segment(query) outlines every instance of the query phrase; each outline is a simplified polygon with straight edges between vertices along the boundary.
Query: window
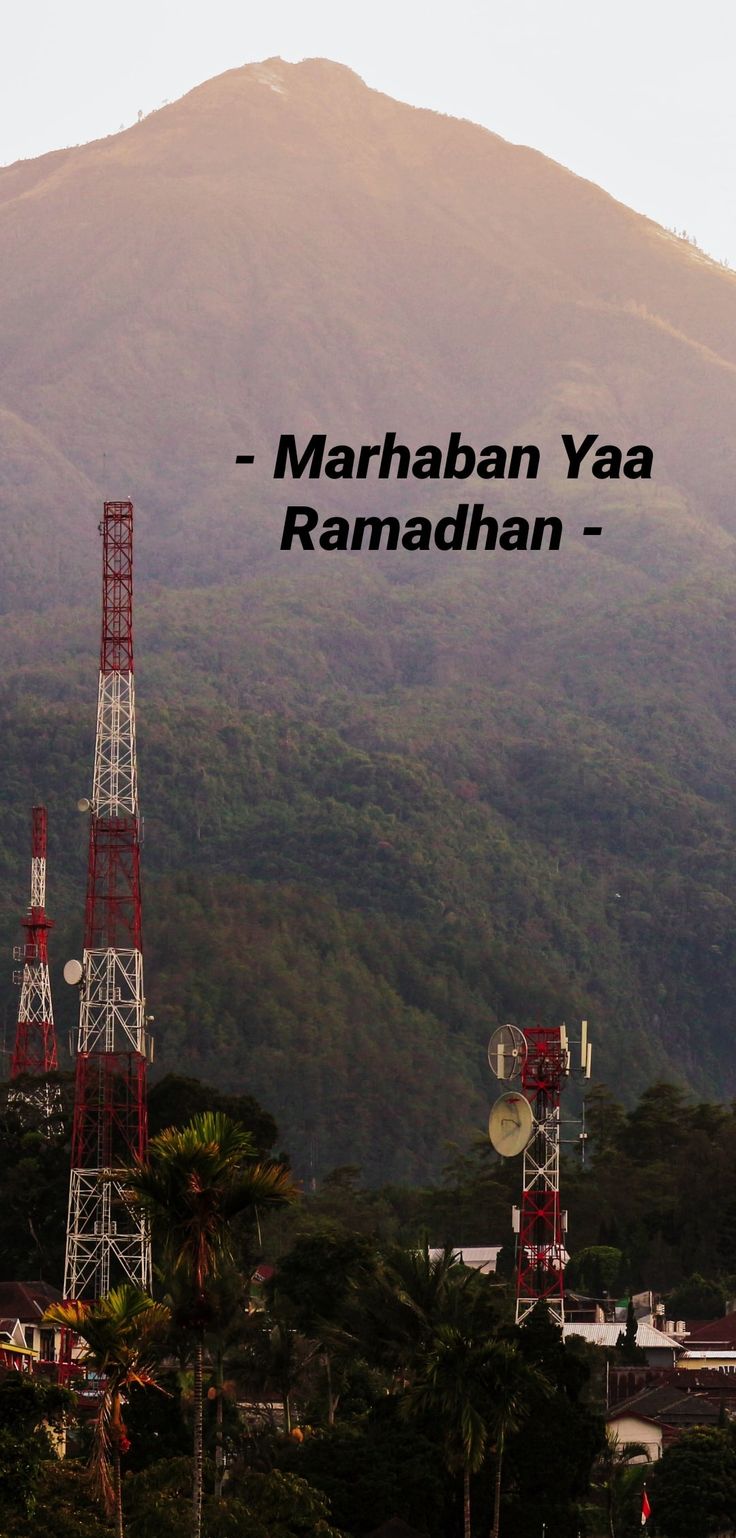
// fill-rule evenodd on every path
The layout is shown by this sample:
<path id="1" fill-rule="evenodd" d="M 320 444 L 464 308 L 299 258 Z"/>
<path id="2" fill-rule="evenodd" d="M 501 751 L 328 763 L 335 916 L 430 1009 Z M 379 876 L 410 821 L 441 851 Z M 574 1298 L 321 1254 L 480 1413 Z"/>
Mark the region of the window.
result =
<path id="1" fill-rule="evenodd" d="M 40 1360 L 52 1362 L 55 1360 L 55 1333 L 53 1329 L 40 1329 Z"/>

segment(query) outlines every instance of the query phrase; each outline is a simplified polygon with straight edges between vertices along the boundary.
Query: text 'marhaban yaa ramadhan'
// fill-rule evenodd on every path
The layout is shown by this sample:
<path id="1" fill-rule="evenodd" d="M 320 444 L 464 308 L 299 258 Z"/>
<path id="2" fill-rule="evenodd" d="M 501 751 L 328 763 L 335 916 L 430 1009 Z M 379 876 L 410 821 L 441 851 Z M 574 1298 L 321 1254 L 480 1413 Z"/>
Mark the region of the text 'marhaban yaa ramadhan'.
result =
<path id="1" fill-rule="evenodd" d="M 326 434 L 313 434 L 300 448 L 293 434 L 281 434 L 274 467 L 274 478 L 348 480 L 388 479 L 424 481 L 524 479 L 533 481 L 538 476 L 541 455 L 538 445 L 486 445 L 478 449 L 463 440 L 460 432 L 451 432 L 445 448 L 426 443 L 413 451 L 389 431 L 381 443 L 352 447 L 343 443 L 327 447 Z M 485 513 L 483 502 L 459 503 L 456 513 L 434 522 L 426 517 L 411 517 L 402 524 L 396 516 L 330 517 L 322 519 L 315 508 L 303 505 L 288 506 L 281 541 L 281 549 L 328 550 L 367 549 L 445 549 L 558 549 L 563 535 L 560 518 L 506 518 L 501 522 Z M 653 450 L 646 444 L 635 444 L 625 451 L 611 443 L 599 444 L 599 435 L 591 432 L 578 439 L 566 432 L 561 436 L 567 480 L 576 480 L 589 472 L 598 482 L 618 479 L 649 480 L 652 472 Z M 583 530 L 587 533 L 601 533 L 598 527 Z"/>

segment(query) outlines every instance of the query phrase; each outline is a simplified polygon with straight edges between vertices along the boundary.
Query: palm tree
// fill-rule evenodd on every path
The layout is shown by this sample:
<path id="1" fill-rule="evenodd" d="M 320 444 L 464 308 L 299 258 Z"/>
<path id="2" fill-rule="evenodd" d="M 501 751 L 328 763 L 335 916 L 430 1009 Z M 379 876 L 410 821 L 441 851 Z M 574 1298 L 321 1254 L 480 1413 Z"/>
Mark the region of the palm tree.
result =
<path id="1" fill-rule="evenodd" d="M 621 1443 L 615 1431 L 608 1425 L 605 1430 L 605 1445 L 596 1462 L 593 1475 L 596 1486 L 604 1491 L 608 1526 L 610 1538 L 615 1538 L 615 1517 L 621 1494 L 625 1491 L 631 1464 L 643 1460 L 650 1461 L 650 1453 L 645 1444 L 636 1442 Z"/>
<path id="2" fill-rule="evenodd" d="M 440 1326 L 466 1323 L 476 1300 L 478 1275 L 464 1267 L 449 1244 L 433 1256 L 426 1240 L 420 1249 L 394 1248 L 375 1276 L 355 1293 L 353 1331 L 368 1356 L 393 1372 L 396 1385 L 403 1388 L 422 1367 Z"/>
<path id="3" fill-rule="evenodd" d="M 526 1362 L 516 1345 L 493 1337 L 471 1311 L 465 1324 L 439 1324 L 418 1377 L 405 1393 L 402 1412 L 432 1421 L 441 1428 L 447 1468 L 463 1473 L 464 1538 L 471 1538 L 470 1477 L 481 1468 L 492 1445 L 496 1455 L 492 1538 L 498 1538 L 505 1438 L 520 1427 L 536 1400 L 550 1392 L 549 1380 L 536 1368 Z"/>
<path id="4" fill-rule="evenodd" d="M 485 1384 L 490 1397 L 488 1421 L 494 1439 L 496 1456 L 493 1515 L 491 1538 L 499 1538 L 503 1464 L 505 1445 L 507 1437 L 517 1431 L 531 1412 L 535 1402 L 551 1393 L 551 1385 L 541 1370 L 526 1361 L 517 1347 L 509 1342 L 497 1341 L 488 1357 L 485 1372 Z"/>
<path id="5" fill-rule="evenodd" d="M 285 1168 L 271 1162 L 257 1162 L 250 1134 L 221 1112 L 205 1112 L 195 1116 L 185 1129 L 168 1129 L 150 1141 L 147 1159 L 125 1171 L 129 1197 L 148 1213 L 161 1234 L 166 1262 L 173 1276 L 182 1279 L 191 1292 L 191 1303 L 186 1321 L 195 1338 L 194 1395 L 193 1538 L 201 1538 L 203 1467 L 203 1364 L 205 1331 L 213 1311 L 210 1288 L 233 1260 L 234 1220 L 244 1213 L 254 1213 L 257 1208 L 280 1207 L 297 1195 Z"/>
<path id="6" fill-rule="evenodd" d="M 90 1305 L 80 1302 L 55 1303 L 46 1311 L 43 1322 L 61 1325 L 82 1340 L 84 1348 L 80 1361 L 100 1375 L 103 1387 L 94 1433 L 92 1470 L 98 1492 L 108 1513 L 114 1515 L 117 1538 L 123 1538 L 123 1520 L 120 1458 L 125 1431 L 121 1413 L 124 1394 L 133 1385 L 155 1385 L 160 1337 L 170 1321 L 169 1310 L 129 1283 L 125 1283 Z"/>
<path id="7" fill-rule="evenodd" d="M 438 1325 L 433 1344 L 427 1353 L 421 1373 L 407 1391 L 402 1401 L 402 1413 L 424 1420 L 433 1421 L 440 1426 L 448 1471 L 463 1474 L 464 1538 L 470 1538 L 471 1530 L 470 1478 L 482 1465 L 485 1459 L 489 1434 L 486 1380 L 489 1358 L 494 1349 L 494 1343 L 475 1341 L 455 1325 Z"/>

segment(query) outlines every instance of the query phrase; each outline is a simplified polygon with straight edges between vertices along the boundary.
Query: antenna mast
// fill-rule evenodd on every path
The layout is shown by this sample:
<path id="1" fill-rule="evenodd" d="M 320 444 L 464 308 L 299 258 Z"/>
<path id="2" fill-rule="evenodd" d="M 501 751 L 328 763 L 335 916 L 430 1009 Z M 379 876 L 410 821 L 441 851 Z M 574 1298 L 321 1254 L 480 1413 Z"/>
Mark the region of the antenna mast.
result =
<path id="1" fill-rule="evenodd" d="M 487 1053 L 491 1070 L 500 1081 L 521 1078 L 522 1095 L 506 1092 L 493 1106 L 489 1120 L 489 1135 L 495 1150 L 505 1158 L 523 1152 L 522 1206 L 513 1209 L 513 1224 L 517 1239 L 516 1278 L 516 1323 L 522 1323 L 541 1299 L 546 1303 L 552 1321 L 564 1325 L 564 1284 L 566 1215 L 560 1206 L 560 1106 L 562 1091 L 573 1072 L 590 1079 L 593 1048 L 588 1040 L 587 1021 L 582 1021 L 579 1071 L 572 1068 L 570 1046 L 565 1025 L 551 1028 L 539 1026 L 522 1030 L 512 1025 L 500 1026 L 492 1035 Z"/>
<path id="2" fill-rule="evenodd" d="M 151 1278 L 150 1238 L 146 1219 L 125 1202 L 120 1171 L 136 1157 L 144 1157 L 147 1145 L 146 1072 L 148 1054 L 141 943 L 140 844 L 137 781 L 132 610 L 133 548 L 133 504 L 128 501 L 105 503 L 100 530 L 103 540 L 102 629 L 92 803 L 79 803 L 90 819 L 83 963 L 67 962 L 65 977 L 80 986 L 80 1011 L 76 1042 L 75 1095 L 64 1289 L 66 1299 L 95 1299 L 121 1279 L 147 1289 Z"/>
<path id="3" fill-rule="evenodd" d="M 59 1071 L 48 965 L 48 932 L 52 925 L 45 912 L 46 889 L 47 813 L 43 805 L 32 808 L 32 846 L 30 902 L 27 916 L 21 921 L 26 932 L 25 944 L 14 948 L 14 960 L 23 962 L 22 971 L 13 975 L 21 987 L 15 1043 L 10 1076 L 14 1086 L 9 1093 L 9 1102 L 17 1108 L 28 1107 L 40 1113 L 47 1136 L 61 1127 L 61 1098 L 59 1085 L 50 1083 L 47 1076 Z M 38 1083 L 15 1083 L 15 1081 L 36 1078 Z"/>
<path id="4" fill-rule="evenodd" d="M 564 1322 L 564 1219 L 560 1204 L 560 1102 L 563 1085 L 569 1070 L 569 1059 L 563 1028 L 534 1027 L 524 1030 L 527 1050 L 522 1070 L 522 1085 L 534 1112 L 534 1134 L 524 1152 L 522 1202 L 520 1211 L 517 1259 L 516 1322 L 521 1324 L 540 1298 L 546 1302 L 551 1320 L 561 1326 Z"/>

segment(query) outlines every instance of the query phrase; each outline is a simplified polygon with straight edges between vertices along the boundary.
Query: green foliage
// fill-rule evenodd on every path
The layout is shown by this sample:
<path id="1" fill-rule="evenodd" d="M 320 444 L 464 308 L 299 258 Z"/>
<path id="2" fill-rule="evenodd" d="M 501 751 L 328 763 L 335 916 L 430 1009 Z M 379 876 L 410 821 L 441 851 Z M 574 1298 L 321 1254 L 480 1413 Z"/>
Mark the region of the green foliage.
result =
<path id="1" fill-rule="evenodd" d="M 227 1533 L 242 1534 L 244 1538 L 341 1538 L 330 1522 L 330 1505 L 324 1493 L 311 1486 L 306 1479 L 294 1473 L 273 1470 L 267 1473 L 249 1472 L 233 1482 L 232 1520 L 228 1527 L 222 1526 L 223 1538 Z M 211 1518 L 208 1528 L 214 1538 L 219 1534 L 216 1524 Z"/>
<path id="2" fill-rule="evenodd" d="M 131 1473 L 125 1480 L 125 1498 L 128 1538 L 180 1538 L 188 1525 L 184 1512 L 191 1501 L 192 1479 L 192 1458 L 181 1456 L 162 1460 L 141 1472 Z"/>
<path id="3" fill-rule="evenodd" d="M 325 1325 L 335 1324 L 341 1319 L 347 1300 L 367 1277 L 376 1271 L 377 1259 L 376 1250 L 368 1238 L 324 1220 L 298 1239 L 278 1264 L 275 1282 L 277 1292 L 291 1302 L 297 1327 L 307 1333 L 318 1334 Z"/>
<path id="4" fill-rule="evenodd" d="M 68 1130 L 50 1138 L 21 1122 L 12 1107 L 6 1109 L 3 1095 L 3 1107 L 0 1111 L 0 1277 L 4 1280 L 34 1277 L 56 1282 L 63 1272 L 70 1155 L 70 1138 Z M 64 1085 L 67 1117 L 70 1111 L 69 1096 Z"/>
<path id="5" fill-rule="evenodd" d="M 233 1222 L 244 1213 L 278 1208 L 293 1200 L 296 1193 L 285 1169 L 271 1161 L 258 1161 L 251 1134 L 221 1111 L 203 1111 L 182 1128 L 168 1128 L 150 1141 L 146 1161 L 132 1167 L 125 1173 L 131 1197 L 150 1215 L 158 1229 L 165 1257 L 172 1274 L 179 1274 L 191 1283 L 196 1301 L 206 1301 L 207 1290 L 233 1259 Z"/>
<path id="6" fill-rule="evenodd" d="M 274 1119 L 249 1095 L 228 1095 L 193 1078 L 170 1073 L 152 1085 L 148 1095 L 148 1130 L 151 1138 L 169 1128 L 181 1130 L 195 1117 L 207 1111 L 221 1112 L 243 1127 L 252 1139 L 253 1149 L 260 1155 L 266 1155 L 275 1143 L 278 1135 Z"/>
<path id="7" fill-rule="evenodd" d="M 724 1287 L 696 1273 L 685 1278 L 673 1289 L 668 1298 L 668 1310 L 671 1317 L 676 1319 L 707 1320 L 722 1317 L 726 1312 L 727 1295 Z"/>
<path id="8" fill-rule="evenodd" d="M 0 1510 L 9 1506 L 14 1507 L 26 1514 L 33 1513 L 40 1466 L 44 1453 L 48 1454 L 48 1445 L 44 1446 L 43 1439 L 16 1435 L 6 1427 L 0 1427 Z"/>
<path id="9" fill-rule="evenodd" d="M 621 1332 L 617 1344 L 618 1356 L 621 1363 L 627 1365 L 645 1364 L 647 1360 L 646 1352 L 637 1345 L 637 1337 L 638 1329 L 633 1300 L 629 1297 L 625 1329 Z"/>
<path id="10" fill-rule="evenodd" d="M 236 1221 L 246 1217 L 252 1220 L 257 1208 L 277 1209 L 293 1201 L 296 1193 L 284 1167 L 268 1160 L 258 1160 L 250 1133 L 222 1111 L 202 1111 L 181 1129 L 168 1128 L 150 1141 L 145 1161 L 138 1161 L 125 1172 L 130 1199 L 149 1216 L 158 1233 L 163 1259 L 174 1288 L 179 1288 L 175 1321 L 194 1337 L 194 1388 L 192 1533 L 200 1538 L 202 1520 L 204 1433 L 203 1400 L 204 1341 L 206 1326 L 216 1321 L 219 1303 L 218 1288 L 231 1279 L 237 1244 Z"/>
<path id="11" fill-rule="evenodd" d="M 64 1107 L 64 1126 L 49 1139 L 40 1128 L 28 1124 L 31 1114 L 27 1110 L 22 1121 L 12 1104 L 7 1105 L 7 1086 L 0 1101 L 0 1279 L 41 1278 L 56 1283 L 63 1273 L 71 1143 L 73 1088 L 69 1074 L 60 1076 Z M 201 1082 L 169 1074 L 152 1087 L 149 1099 L 150 1132 L 154 1133 L 169 1125 L 181 1126 L 194 1114 L 208 1110 L 242 1114 L 242 1123 L 253 1138 L 254 1150 L 265 1156 L 278 1135 L 272 1117 L 249 1096 L 229 1096 Z"/>
<path id="12" fill-rule="evenodd" d="M 569 1185 L 570 1230 L 582 1246 L 605 1243 L 620 1249 L 625 1254 L 631 1287 L 667 1290 L 695 1271 L 712 1278 L 730 1272 L 733 1237 L 728 1216 L 734 1202 L 728 1186 L 728 1171 L 736 1154 L 736 1114 L 729 1108 L 691 1103 L 678 1087 L 658 1083 L 646 1090 L 628 1114 L 608 1104 L 608 1139 L 600 1146 L 596 1143 L 585 1173 L 572 1174 L 572 1190 Z"/>
<path id="13" fill-rule="evenodd" d="M 3 1509 L 1 1517 L 3 1538 L 38 1538 L 39 1533 L 53 1534 L 53 1538 L 107 1538 L 110 1529 L 100 1516 L 93 1501 L 86 1472 L 72 1461 L 61 1461 L 54 1457 L 38 1464 L 37 1492 L 29 1515 L 10 1507 Z"/>
<path id="14" fill-rule="evenodd" d="M 625 1259 L 620 1249 L 613 1246 L 599 1245 L 587 1247 L 574 1253 L 566 1270 L 565 1277 L 566 1286 L 598 1299 L 605 1297 L 619 1298 L 627 1283 Z"/>
<path id="15" fill-rule="evenodd" d="M 603 1417 L 586 1401 L 590 1370 L 586 1357 L 562 1342 L 561 1331 L 549 1318 L 546 1308 L 540 1304 L 518 1333 L 518 1351 L 542 1373 L 552 1392 L 531 1391 L 524 1427 L 508 1440 L 509 1493 L 505 1502 L 503 1521 L 504 1538 L 538 1538 L 540 1509 L 544 1510 L 549 1533 L 562 1538 L 576 1534 L 581 1522 L 581 1510 L 589 1494 L 592 1469 L 605 1444 Z"/>
<path id="16" fill-rule="evenodd" d="M 124 1458 L 125 1469 L 132 1473 L 168 1459 L 187 1455 L 191 1442 L 191 1428 L 183 1412 L 181 1384 L 172 1372 L 162 1372 L 159 1377 L 160 1392 L 151 1392 L 139 1386 L 131 1386 L 125 1409 L 125 1422 L 130 1446 Z"/>
<path id="17" fill-rule="evenodd" d="M 73 1394 L 51 1382 L 47 1383 L 25 1373 L 8 1372 L 0 1378 L 0 1429 L 12 1430 L 21 1437 L 31 1434 L 42 1419 L 56 1421 L 73 1408 L 75 1402 Z"/>
<path id="18" fill-rule="evenodd" d="M 733 1530 L 736 1525 L 736 1451 L 732 1433 L 726 1430 L 700 1428 L 688 1433 L 666 1448 L 649 1481 L 649 1493 L 656 1530 L 667 1538 L 710 1538 Z"/>
<path id="19" fill-rule="evenodd" d="M 274 1470 L 267 1473 L 241 1471 L 228 1483 L 227 1499 L 219 1501 L 209 1495 L 203 1500 L 202 1538 L 341 1538 L 331 1523 L 329 1504 L 325 1496 L 301 1477 L 293 1473 Z M 190 1498 L 192 1472 L 190 1459 L 176 1458 L 158 1463 L 145 1472 L 130 1476 L 126 1481 L 126 1501 L 129 1511 L 128 1538 L 181 1538 L 183 1504 Z"/>
<path id="20" fill-rule="evenodd" d="M 25 1374 L 9 1373 L 0 1378 L 0 1513 L 14 1511 L 22 1516 L 32 1516 L 36 1506 L 43 1461 L 49 1457 L 49 1440 L 41 1425 L 44 1420 L 58 1419 L 74 1403 L 72 1394 L 51 1384 L 44 1384 Z"/>
<path id="21" fill-rule="evenodd" d="M 163 1337 L 171 1318 L 168 1308 L 131 1283 L 126 1282 L 91 1303 L 69 1301 L 52 1304 L 43 1316 L 43 1323 L 58 1325 L 73 1332 L 80 1342 L 80 1362 L 92 1371 L 99 1385 L 99 1396 L 95 1409 L 90 1467 L 94 1487 L 109 1516 L 114 1511 L 119 1514 L 121 1505 L 120 1457 L 126 1437 L 121 1411 L 124 1395 L 134 1385 L 150 1387 L 156 1384 Z"/>
<path id="22" fill-rule="evenodd" d="M 442 1446 L 448 1471 L 476 1473 L 484 1464 L 491 1433 L 490 1413 L 493 1396 L 490 1386 L 494 1364 L 491 1359 L 494 1352 L 508 1348 L 475 1338 L 454 1325 L 439 1324 L 435 1332 L 431 1347 L 426 1353 L 414 1381 L 402 1399 L 402 1410 L 424 1426 L 431 1426 Z M 496 1407 L 501 1410 L 500 1395 Z"/>
<path id="23" fill-rule="evenodd" d="M 594 1016 L 602 1073 L 633 1097 L 657 1071 L 715 1095 L 733 1014 L 736 767 L 732 739 L 733 279 L 530 152 L 375 97 L 341 68 L 310 60 L 290 69 L 277 128 L 254 74 L 213 84 L 117 141 L 50 161 L 42 184 L 33 163 L 4 169 L 1 318 L 8 339 L 0 587 L 0 726 L 3 744 L 0 943 L 10 942 L 26 900 L 27 808 L 36 796 L 50 805 L 53 968 L 80 943 L 85 853 L 73 801 L 88 785 L 94 714 L 100 554 L 94 534 L 100 442 L 141 490 L 136 529 L 136 625 L 142 802 L 145 813 L 147 983 L 163 1070 L 216 1076 L 223 1092 L 254 1093 L 271 1107 L 300 1171 L 358 1161 L 372 1181 L 431 1178 L 442 1164 L 442 1143 L 485 1122 L 484 1050 L 491 1023 Z M 449 415 L 478 447 L 489 430 L 481 400 L 493 401 L 494 434 L 543 444 L 539 481 L 493 484 L 494 513 L 545 511 L 565 517 L 565 540 L 555 556 L 281 553 L 282 506 L 269 474 L 276 435 L 294 422 L 337 423 L 355 445 L 401 418 L 408 433 L 446 435 Z M 656 446 L 652 483 L 564 483 L 559 432 L 590 421 L 591 402 L 629 401 Z M 447 515 L 457 487 L 408 481 L 380 486 L 385 513 Z M 244 477 L 212 451 L 244 404 L 256 463 Z M 296 141 L 334 195 L 340 235 L 305 194 L 292 151 Z M 323 511 L 353 511 L 380 488 L 322 481 Z M 147 230 L 135 266 L 120 265 L 109 244 L 115 227 Z M 607 533 L 590 561 L 578 517 L 590 492 Z M 377 199 L 372 155 L 383 144 L 387 195 Z M 75 1002 L 56 987 L 62 1041 Z M 490 348 L 478 312 L 498 316 L 498 345 Z M 220 165 L 222 196 L 212 205 L 210 165 Z M 399 230 L 390 210 L 412 206 L 416 216 Z M 461 495 L 488 495 L 488 485 L 470 478 Z"/>
<path id="24" fill-rule="evenodd" d="M 646 1089 L 628 1113 L 603 1085 L 592 1086 L 587 1122 L 593 1136 L 584 1169 L 577 1160 L 563 1158 L 561 1179 L 569 1220 L 569 1242 L 574 1255 L 566 1277 L 571 1284 L 613 1281 L 613 1295 L 625 1279 L 626 1289 L 668 1292 L 695 1272 L 714 1285 L 707 1299 L 709 1311 L 717 1307 L 723 1289 L 729 1297 L 732 1276 L 736 1271 L 736 1208 L 731 1175 L 736 1159 L 736 1107 L 692 1101 L 676 1086 L 656 1084 Z M 447 1167 L 444 1187 L 423 1195 L 420 1210 L 434 1236 L 456 1238 L 458 1230 L 464 1235 L 465 1213 L 482 1213 L 485 1228 L 470 1229 L 471 1242 L 487 1242 L 489 1233 L 509 1243 L 509 1208 L 518 1198 L 518 1173 L 512 1161 L 499 1161 L 485 1140 Z M 612 1270 L 596 1275 L 596 1258 L 602 1251 Z M 576 1264 L 583 1251 L 585 1272 L 579 1276 Z M 622 1257 L 620 1269 L 610 1251 Z"/>
<path id="25" fill-rule="evenodd" d="M 486 1278 L 464 1267 L 449 1245 L 433 1256 L 425 1239 L 423 1245 L 407 1247 L 395 1245 L 386 1248 L 382 1264 L 355 1295 L 348 1319 L 350 1327 L 368 1361 L 389 1371 L 397 1382 L 405 1382 L 434 1346 L 439 1328 L 473 1324 L 477 1332 L 491 1333 L 498 1321 L 499 1312 L 496 1298 Z"/>
<path id="26" fill-rule="evenodd" d="M 399 1420 L 395 1401 L 385 1400 L 369 1418 L 309 1435 L 301 1445 L 282 1446 L 278 1454 L 280 1467 L 301 1472 L 310 1484 L 326 1493 L 335 1525 L 361 1536 L 396 1515 L 433 1538 L 444 1538 L 447 1495 L 436 1444 L 413 1426 Z"/>
<path id="27" fill-rule="evenodd" d="M 424 1180 L 439 1173 L 445 1141 L 465 1142 L 488 1114 L 484 1054 L 489 1027 L 510 1017 L 522 1024 L 595 1012 L 601 1073 L 632 1095 L 661 1071 L 682 1075 L 700 1093 L 719 1090 L 718 1052 L 726 1040 L 732 925 L 729 905 L 736 855 L 723 804 L 680 782 L 681 760 L 652 768 L 602 720 L 580 722 L 569 705 L 548 720 L 533 691 L 476 683 L 362 689 L 355 677 L 341 677 L 318 697 L 300 669 L 279 716 L 265 714 L 258 699 L 211 701 L 206 658 L 182 682 L 182 705 L 171 705 L 174 633 L 141 698 L 141 781 L 149 832 L 145 848 L 147 985 L 156 1020 L 156 1071 L 214 1079 L 224 1095 L 254 1094 L 273 1111 L 301 1174 L 357 1162 L 371 1181 Z M 0 939 L 12 944 L 23 905 L 26 831 L 18 802 L 39 783 L 55 825 L 52 960 L 60 1040 L 73 1022 L 73 999 L 61 987 L 59 960 L 78 949 L 84 871 L 66 786 L 89 747 L 92 717 L 62 690 L 48 703 L 15 695 L 0 710 L 9 780 L 0 859 L 8 894 L 0 908 Z M 361 600 L 367 628 L 388 608 L 397 648 L 409 616 L 396 585 L 368 578 Z M 246 679 L 256 638 L 239 635 L 243 604 L 231 594 L 221 619 Z M 202 596 L 194 595 L 192 624 L 216 621 Z M 285 669 L 295 668 L 298 627 L 292 620 Z M 318 606 L 310 587 L 285 601 Z M 486 595 L 472 584 L 479 623 Z M 708 1018 L 708 1035 L 694 1035 L 701 1012 Z"/>

